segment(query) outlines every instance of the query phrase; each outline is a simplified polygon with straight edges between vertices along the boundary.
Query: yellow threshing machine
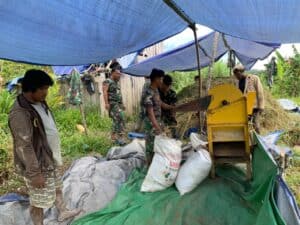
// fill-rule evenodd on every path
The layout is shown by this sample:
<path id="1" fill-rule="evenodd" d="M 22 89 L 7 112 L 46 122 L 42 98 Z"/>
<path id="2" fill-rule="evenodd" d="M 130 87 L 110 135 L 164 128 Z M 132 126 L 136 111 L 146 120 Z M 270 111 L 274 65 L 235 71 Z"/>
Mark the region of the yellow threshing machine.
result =
<path id="1" fill-rule="evenodd" d="M 213 165 L 211 173 L 212 177 L 215 177 L 215 165 L 220 164 L 229 163 L 233 164 L 238 163 L 246 163 L 247 169 L 247 178 L 251 179 L 251 163 L 250 140 L 248 120 L 248 116 L 252 114 L 252 110 L 256 96 L 254 92 L 244 96 L 239 89 L 230 84 L 224 84 L 213 87 L 208 94 L 212 96 L 212 99 L 207 112 L 207 131 L 208 135 L 209 151 L 213 160 Z"/>

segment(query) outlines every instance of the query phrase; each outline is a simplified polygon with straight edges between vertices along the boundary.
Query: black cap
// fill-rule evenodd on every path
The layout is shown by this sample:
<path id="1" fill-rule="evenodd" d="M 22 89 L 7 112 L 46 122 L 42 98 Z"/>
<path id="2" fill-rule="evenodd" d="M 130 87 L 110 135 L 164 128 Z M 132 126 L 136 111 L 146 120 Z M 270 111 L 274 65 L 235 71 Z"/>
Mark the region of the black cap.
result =
<path id="1" fill-rule="evenodd" d="M 121 65 L 117 62 L 113 62 L 110 66 L 110 68 L 112 72 L 116 70 L 122 70 L 122 69 Z"/>
<path id="2" fill-rule="evenodd" d="M 150 76 L 151 81 L 154 80 L 154 79 L 160 77 L 158 78 L 163 77 L 165 76 L 165 75 L 164 71 L 159 69 L 153 68 L 155 69 L 152 69 Z"/>

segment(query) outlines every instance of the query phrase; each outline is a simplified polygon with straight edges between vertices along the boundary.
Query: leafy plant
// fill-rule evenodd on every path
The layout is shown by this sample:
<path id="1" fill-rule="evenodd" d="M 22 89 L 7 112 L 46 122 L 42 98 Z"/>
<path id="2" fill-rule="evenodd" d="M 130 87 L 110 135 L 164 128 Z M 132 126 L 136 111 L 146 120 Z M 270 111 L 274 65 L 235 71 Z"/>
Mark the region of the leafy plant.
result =
<path id="1" fill-rule="evenodd" d="M 277 59 L 277 75 L 280 80 L 282 80 L 283 79 L 285 67 L 287 66 L 286 63 L 286 62 L 283 56 L 277 51 L 275 52 Z"/>
<path id="2" fill-rule="evenodd" d="M 0 113 L 9 113 L 10 110 L 13 104 L 15 99 L 15 95 L 11 94 L 7 91 L 6 90 L 2 90 L 1 92 L 0 90 Z"/>
<path id="3" fill-rule="evenodd" d="M 49 88 L 49 93 L 47 97 L 47 102 L 49 106 L 52 110 L 56 110 L 61 108 L 65 103 L 64 100 L 64 96 L 60 95 L 59 91 L 60 87 L 60 85 L 56 82 L 53 86 Z"/>

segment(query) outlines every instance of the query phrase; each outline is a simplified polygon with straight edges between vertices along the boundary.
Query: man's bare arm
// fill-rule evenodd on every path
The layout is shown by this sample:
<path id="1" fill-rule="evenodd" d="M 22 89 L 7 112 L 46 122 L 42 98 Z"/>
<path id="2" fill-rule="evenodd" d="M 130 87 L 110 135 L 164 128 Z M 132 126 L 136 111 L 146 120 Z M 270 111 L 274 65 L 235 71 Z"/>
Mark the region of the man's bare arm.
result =
<path id="1" fill-rule="evenodd" d="M 156 133 L 157 134 L 161 133 L 161 129 L 155 117 L 154 113 L 153 108 L 152 106 L 148 106 L 147 109 L 147 113 L 150 120 L 154 129 L 155 129 Z"/>
<path id="2" fill-rule="evenodd" d="M 109 88 L 108 84 L 103 84 L 102 91 L 103 91 L 103 95 L 105 104 L 105 108 L 108 110 L 109 110 L 109 106 L 108 95 L 108 88 Z"/>
<path id="3" fill-rule="evenodd" d="M 175 106 L 166 104 L 167 103 L 161 102 L 161 108 L 165 110 L 171 110 L 175 109 Z"/>

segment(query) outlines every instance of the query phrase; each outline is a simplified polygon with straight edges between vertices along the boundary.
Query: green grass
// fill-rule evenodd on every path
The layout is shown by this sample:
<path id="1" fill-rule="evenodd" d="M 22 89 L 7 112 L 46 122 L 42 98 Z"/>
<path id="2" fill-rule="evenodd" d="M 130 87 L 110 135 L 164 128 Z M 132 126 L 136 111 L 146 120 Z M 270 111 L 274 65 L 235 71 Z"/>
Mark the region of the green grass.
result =
<path id="1" fill-rule="evenodd" d="M 292 166 L 286 170 L 286 174 L 285 178 L 288 184 L 295 196 L 297 202 L 299 206 L 300 204 L 300 148 L 294 148 L 293 155 Z"/>
<path id="2" fill-rule="evenodd" d="M 300 96 L 298 97 L 294 97 L 290 98 L 291 100 L 295 102 L 299 107 L 300 105 Z"/>
<path id="3" fill-rule="evenodd" d="M 77 108 L 62 110 L 58 110 L 54 112 L 55 117 L 58 128 L 60 133 L 62 148 L 62 156 L 67 157 L 73 158 L 92 153 L 97 153 L 105 155 L 107 151 L 112 144 L 110 138 L 110 133 L 111 121 L 109 118 L 100 116 L 97 111 L 94 107 L 85 108 L 88 134 L 87 136 L 83 133 L 79 132 L 76 127 L 77 124 L 82 124 L 82 120 L 80 112 Z"/>

